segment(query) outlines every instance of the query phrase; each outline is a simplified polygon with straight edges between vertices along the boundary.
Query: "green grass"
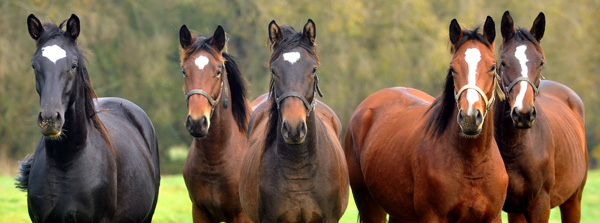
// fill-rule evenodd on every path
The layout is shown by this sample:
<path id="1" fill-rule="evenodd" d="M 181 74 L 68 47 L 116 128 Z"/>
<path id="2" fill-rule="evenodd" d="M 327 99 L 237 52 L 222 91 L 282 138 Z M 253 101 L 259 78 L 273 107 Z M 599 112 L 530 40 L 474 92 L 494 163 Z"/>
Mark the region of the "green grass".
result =
<path id="1" fill-rule="evenodd" d="M 162 177 L 159 200 L 154 217 L 153 222 L 163 223 L 172 222 L 192 222 L 191 213 L 191 205 L 183 179 L 181 175 Z M 15 223 L 24 222 L 30 222 L 27 211 L 26 197 L 26 193 L 21 192 L 14 188 L 14 181 L 12 177 L 0 176 L 0 219 L 4 221 L 8 220 Z M 600 171 L 589 171 L 589 173 L 582 203 L 582 222 L 597 222 L 600 217 Z M 356 223 L 358 212 L 352 198 L 345 213 L 340 222 L 345 223 Z M 560 213 L 556 207 L 552 212 L 550 222 L 560 222 Z M 504 222 L 507 222 L 506 218 L 506 214 L 503 214 Z"/>

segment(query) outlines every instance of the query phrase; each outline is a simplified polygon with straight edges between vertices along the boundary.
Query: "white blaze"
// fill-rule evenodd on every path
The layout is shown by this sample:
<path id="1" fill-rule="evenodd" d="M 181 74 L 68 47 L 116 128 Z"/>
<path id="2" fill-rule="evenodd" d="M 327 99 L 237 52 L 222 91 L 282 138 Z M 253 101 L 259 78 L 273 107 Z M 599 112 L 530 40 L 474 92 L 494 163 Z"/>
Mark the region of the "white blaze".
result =
<path id="1" fill-rule="evenodd" d="M 47 46 L 42 48 L 42 55 L 51 61 L 56 64 L 57 59 L 58 60 L 66 57 L 66 51 L 60 47 L 56 45 L 51 45 L 53 46 Z"/>
<path id="2" fill-rule="evenodd" d="M 284 60 L 285 60 L 293 64 L 299 60 L 300 58 L 301 57 L 299 52 L 287 52 L 289 53 L 284 53 L 283 56 Z"/>
<path id="3" fill-rule="evenodd" d="M 209 63 L 209 59 L 205 56 L 201 56 L 203 55 L 200 56 L 195 59 L 195 63 L 200 70 L 204 70 L 202 69 Z"/>
<path id="4" fill-rule="evenodd" d="M 470 85 L 476 85 L 477 68 L 478 64 L 481 59 L 481 54 L 479 50 L 475 48 L 470 48 L 465 51 L 465 60 L 467 63 L 469 68 L 468 83 Z M 469 103 L 469 107 L 466 114 L 472 114 L 472 108 L 473 104 L 479 100 L 479 94 L 476 90 L 470 89 L 466 89 L 466 96 Z"/>
<path id="5" fill-rule="evenodd" d="M 525 53 L 527 49 L 527 45 L 522 45 L 517 47 L 515 52 L 515 56 L 519 61 L 521 68 L 521 73 L 522 77 L 527 77 L 528 75 L 528 68 L 525 63 L 529 61 Z M 521 80 L 520 85 L 520 89 L 519 93 L 516 98 L 514 107 L 520 110 L 523 108 L 523 101 L 527 88 L 527 82 Z"/>

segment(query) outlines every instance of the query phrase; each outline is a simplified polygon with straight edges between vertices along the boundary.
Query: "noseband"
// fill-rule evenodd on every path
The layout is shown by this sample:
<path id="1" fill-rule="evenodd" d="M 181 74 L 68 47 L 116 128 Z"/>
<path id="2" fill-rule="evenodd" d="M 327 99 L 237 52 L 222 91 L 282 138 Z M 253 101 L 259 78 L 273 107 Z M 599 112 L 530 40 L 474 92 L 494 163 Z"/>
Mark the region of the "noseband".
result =
<path id="1" fill-rule="evenodd" d="M 494 85 L 492 95 L 490 99 L 488 100 L 487 96 L 485 94 L 478 86 L 474 85 L 467 84 L 460 88 L 461 89 L 457 92 L 459 93 L 455 92 L 455 99 L 458 108 L 458 102 L 463 92 L 467 90 L 468 89 L 472 89 L 476 91 L 482 98 L 484 100 L 485 106 L 485 110 L 483 116 L 484 120 L 489 111 L 490 111 L 495 100 L 496 91 L 496 87 L 498 84 L 498 78 L 499 80 L 498 74 L 494 75 Z"/>
<path id="2" fill-rule="evenodd" d="M 205 91 L 201 89 L 194 89 L 185 94 L 186 100 L 189 106 L 189 99 L 192 95 L 197 94 L 204 96 L 207 99 L 211 106 L 211 118 L 212 116 L 214 111 L 224 91 L 225 91 L 225 100 L 227 100 L 228 96 L 228 91 L 227 84 L 224 84 L 226 76 L 225 64 L 223 62 L 223 72 L 221 78 L 220 90 L 218 95 L 216 99 L 213 99 L 211 95 Z"/>
<path id="3" fill-rule="evenodd" d="M 539 93 L 539 88 L 535 86 L 535 84 L 527 77 L 525 77 L 521 76 L 512 81 L 509 85 L 510 86 L 504 86 L 504 82 L 503 81 L 503 86 L 506 93 L 506 94 L 510 93 L 510 92 L 514 86 L 518 83 L 522 81 L 526 81 L 532 88 L 534 92 L 534 96 L 537 96 Z M 543 78 L 543 77 L 539 79 L 542 80 Z"/>
<path id="4" fill-rule="evenodd" d="M 307 99 L 300 93 L 296 91 L 293 91 L 287 92 L 278 97 L 275 88 L 272 89 L 275 93 L 277 107 L 278 111 L 280 108 L 280 104 L 285 98 L 292 97 L 296 97 L 302 100 L 307 110 L 307 117 L 311 115 L 309 114 L 315 109 L 317 101 L 316 98 L 317 92 L 321 98 L 323 96 L 318 86 L 318 76 L 315 75 L 314 84 L 313 94 L 313 98 L 312 102 L 309 103 Z"/>

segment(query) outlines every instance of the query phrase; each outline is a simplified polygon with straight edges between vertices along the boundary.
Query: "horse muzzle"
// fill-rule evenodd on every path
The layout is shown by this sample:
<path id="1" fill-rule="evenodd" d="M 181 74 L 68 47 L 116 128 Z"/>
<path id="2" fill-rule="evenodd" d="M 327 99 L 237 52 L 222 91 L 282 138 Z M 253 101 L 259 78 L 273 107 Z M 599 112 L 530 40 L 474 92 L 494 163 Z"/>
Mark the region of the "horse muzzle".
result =
<path id="1" fill-rule="evenodd" d="M 43 135 L 50 138 L 54 138 L 59 137 L 62 133 L 62 127 L 64 123 L 64 120 L 59 112 L 40 112 L 38 116 L 38 126 L 39 126 L 41 130 Z"/>
<path id="2" fill-rule="evenodd" d="M 305 141 L 307 129 L 306 124 L 304 120 L 301 120 L 295 125 L 290 124 L 290 122 L 286 121 L 283 122 L 283 125 L 281 131 L 283 137 L 285 142 L 288 144 L 294 145 L 301 144 Z"/>
<path id="3" fill-rule="evenodd" d="M 186 121 L 185 126 L 186 124 L 186 128 L 190 134 L 191 135 L 198 138 L 205 137 L 208 133 L 208 132 L 210 125 L 210 118 L 205 115 L 203 115 L 199 118 L 193 118 L 192 116 L 188 115 Z"/>
<path id="4" fill-rule="evenodd" d="M 482 131 L 483 117 L 482 113 L 478 108 L 474 113 L 470 114 L 465 114 L 464 110 L 460 110 L 458 115 L 457 118 L 458 123 L 464 135 L 470 137 L 474 137 L 478 136 L 481 132 Z"/>
<path id="5" fill-rule="evenodd" d="M 518 108 L 513 108 L 510 115 L 512 120 L 513 120 L 513 124 L 516 128 L 523 129 L 527 129 L 532 127 L 534 122 L 536 118 L 536 111 L 535 107 L 531 107 L 531 109 L 526 111 L 520 110 L 516 109 Z"/>

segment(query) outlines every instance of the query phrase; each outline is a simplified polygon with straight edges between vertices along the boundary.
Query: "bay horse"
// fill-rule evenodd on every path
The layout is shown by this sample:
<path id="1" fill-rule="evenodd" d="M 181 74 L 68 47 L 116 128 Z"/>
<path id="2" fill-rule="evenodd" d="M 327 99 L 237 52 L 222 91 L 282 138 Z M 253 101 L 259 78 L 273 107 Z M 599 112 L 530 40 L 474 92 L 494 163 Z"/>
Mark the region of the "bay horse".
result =
<path id="1" fill-rule="evenodd" d="M 183 170 L 183 175 L 192 203 L 192 214 L 194 222 L 251 222 L 240 206 L 238 183 L 242 157 L 247 146 L 246 132 L 249 113 L 246 96 L 246 83 L 233 56 L 225 52 L 227 37 L 223 28 L 218 25 L 212 37 L 205 37 L 201 35 L 192 36 L 186 25 L 180 28 L 181 61 L 183 76 L 185 81 L 184 88 L 188 109 L 188 113 L 185 124 L 188 131 L 194 137 Z"/>
<path id="2" fill-rule="evenodd" d="M 584 119 L 584 104 L 576 93 L 565 85 L 552 81 L 544 80 L 541 72 L 545 62 L 545 56 L 540 44 L 545 30 L 545 15 L 541 12 L 534 21 L 530 30 L 522 28 L 515 30 L 513 19 L 507 10 L 502 17 L 501 30 L 503 41 L 500 49 L 501 59 L 498 70 L 507 100 L 495 105 L 495 128 L 494 133 L 509 176 L 509 184 L 506 201 L 503 210 L 508 212 L 509 222 L 548 222 L 551 208 L 560 206 L 562 222 L 579 222 L 582 194 L 586 180 L 589 159 L 586 147 Z"/>
<path id="3" fill-rule="evenodd" d="M 278 26 L 274 20 L 268 26 L 270 42 L 273 50 L 269 64 L 271 71 L 271 82 L 268 100 L 257 107 L 250 118 L 248 150 L 243 159 L 240 181 L 240 199 L 245 212 L 255 222 L 338 222 L 347 207 L 349 193 L 347 169 L 340 141 L 341 133 L 341 123 L 331 108 L 316 99 L 319 93 L 317 71 L 319 63 L 315 45 L 316 31 L 315 23 L 309 19 L 302 32 L 297 32 L 290 26 Z"/>
<path id="4" fill-rule="evenodd" d="M 43 134 L 33 156 L 21 162 L 17 187 L 27 192 L 28 211 L 32 222 L 151 222 L 158 196 L 160 180 L 158 149 L 156 134 L 150 119 L 142 109 L 130 101 L 120 98 L 97 98 L 87 71 L 82 51 L 78 48 L 76 40 L 80 32 L 80 20 L 75 14 L 58 26 L 52 23 L 43 24 L 32 14 L 26 19 L 30 36 L 35 40 L 37 49 L 31 61 L 36 80 L 36 89 L 40 97 L 40 110 L 38 118 L 38 124 Z M 61 29 L 66 25 L 66 30 Z"/>
<path id="5" fill-rule="evenodd" d="M 435 99 L 423 92 L 412 88 L 399 87 L 383 89 L 369 96 L 357 107 L 350 120 L 345 137 L 345 153 L 349 168 L 350 183 L 359 213 L 360 222 L 385 222 L 388 213 L 390 222 L 501 222 L 501 209 L 504 202 L 508 180 L 501 157 L 493 137 L 493 112 L 489 112 L 496 96 L 498 86 L 494 73 L 496 65 L 494 54 L 495 25 L 493 19 L 488 16 L 481 35 L 478 28 L 471 30 L 461 29 L 456 19 L 452 20 L 449 29 L 452 57 L 441 96 Z"/>

